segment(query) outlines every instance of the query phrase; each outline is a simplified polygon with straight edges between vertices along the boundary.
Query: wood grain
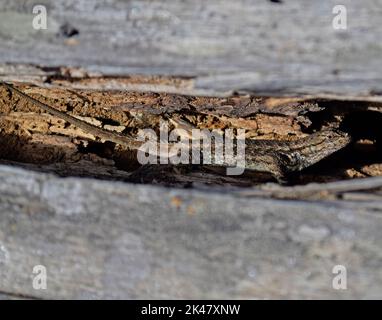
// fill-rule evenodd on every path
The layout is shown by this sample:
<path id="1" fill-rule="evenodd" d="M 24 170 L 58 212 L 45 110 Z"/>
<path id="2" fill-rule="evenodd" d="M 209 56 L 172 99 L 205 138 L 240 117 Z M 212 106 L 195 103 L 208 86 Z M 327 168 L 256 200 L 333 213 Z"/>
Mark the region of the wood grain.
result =
<path id="1" fill-rule="evenodd" d="M 36 4 L 34 0 L 11 1 L 1 1 L 0 28 L 0 63 L 31 63 L 47 67 L 66 66 L 81 66 L 93 72 L 124 75 L 131 74 L 193 76 L 193 93 L 222 94 L 234 91 L 248 91 L 260 94 L 334 94 L 338 96 L 366 96 L 381 93 L 381 26 L 380 22 L 381 4 L 375 0 L 358 1 L 347 0 L 340 2 L 347 7 L 348 30 L 334 30 L 332 26 L 333 15 L 332 10 L 339 1 L 332 0 L 323 2 L 290 0 L 279 3 L 268 1 L 227 0 L 157 1 L 79 1 L 73 0 L 39 1 L 48 7 L 48 30 L 33 30 L 32 25 L 32 7 Z M 70 38 L 63 31 L 63 25 L 79 32 Z"/>
<path id="2" fill-rule="evenodd" d="M 382 277 L 378 269 L 382 258 L 381 213 L 382 201 L 292 201 L 242 197 L 233 194 L 163 188 L 159 187 L 73 178 L 64 179 L 53 176 L 5 166 L 0 166 L 0 210 L 2 218 L 0 233 L 1 291 L 37 298 L 194 298 L 381 298 Z M 340 291 L 332 289 L 332 267 L 338 263 L 348 268 L 348 290 Z M 32 288 L 32 267 L 38 264 L 46 266 L 48 274 L 48 289 L 37 291 Z M 363 183 L 375 188 L 374 180 L 365 179 Z M 349 190 L 358 182 L 348 181 Z M 358 187 L 364 190 L 365 184 Z"/>

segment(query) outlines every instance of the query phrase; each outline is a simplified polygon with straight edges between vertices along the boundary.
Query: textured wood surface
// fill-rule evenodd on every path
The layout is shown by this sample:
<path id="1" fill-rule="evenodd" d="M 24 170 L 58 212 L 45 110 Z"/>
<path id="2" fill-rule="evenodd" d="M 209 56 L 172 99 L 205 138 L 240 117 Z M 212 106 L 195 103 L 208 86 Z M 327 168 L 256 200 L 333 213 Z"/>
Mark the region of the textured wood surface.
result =
<path id="1" fill-rule="evenodd" d="M 0 235 L 1 291 L 27 297 L 60 298 L 381 298 L 382 277 L 379 268 L 382 257 L 381 217 L 382 203 L 380 194 L 372 201 L 335 200 L 302 202 L 245 197 L 237 195 L 174 189 L 72 178 L 64 179 L 5 166 L 0 166 L 0 204 L 1 220 Z M 346 266 L 348 271 L 347 290 L 338 291 L 332 288 L 332 268 L 338 264 Z M 41 264 L 47 267 L 48 278 L 46 290 L 33 290 L 32 285 L 32 266 Z M 371 181 L 373 189 L 382 186 L 380 177 Z"/>
<path id="2" fill-rule="evenodd" d="M 265 0 L 249 1 L 212 0 L 172 1 L 79 1 L 73 0 L 39 1 L 48 7 L 48 30 L 33 30 L 32 25 L 34 0 L 5 0 L 0 3 L 0 62 L 31 63 L 49 67 L 56 66 L 81 66 L 91 71 L 109 74 L 162 74 L 194 77 L 193 82 L 194 91 L 208 92 L 212 94 L 243 90 L 271 94 L 296 93 L 317 94 L 330 93 L 356 96 L 382 93 L 381 83 L 382 27 L 380 23 L 381 3 L 377 0 L 346 0 L 340 2 L 347 7 L 348 30 L 335 30 L 332 26 L 334 15 L 332 11 L 338 1 L 293 0 L 277 3 Z M 76 30 L 78 34 L 68 38 L 68 31 Z"/>

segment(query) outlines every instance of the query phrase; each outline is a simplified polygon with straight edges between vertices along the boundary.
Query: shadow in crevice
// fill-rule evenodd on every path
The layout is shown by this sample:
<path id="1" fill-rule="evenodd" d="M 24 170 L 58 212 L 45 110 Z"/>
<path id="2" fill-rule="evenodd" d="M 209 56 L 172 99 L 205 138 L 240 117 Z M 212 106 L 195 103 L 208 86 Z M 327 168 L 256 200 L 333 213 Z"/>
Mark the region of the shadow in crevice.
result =
<path id="1" fill-rule="evenodd" d="M 10 134 L 0 133 L 0 163 L 25 168 L 30 170 L 48 173 L 53 173 L 62 176 L 71 176 L 90 177 L 99 179 L 118 180 L 127 180 L 129 173 L 128 171 L 122 171 L 115 167 L 115 163 L 114 158 L 123 157 L 128 158 L 129 151 L 114 151 L 114 145 L 107 143 L 101 143 L 90 141 L 86 144 L 66 144 L 64 145 L 44 143 L 37 141 L 33 141 L 26 137 L 22 137 L 15 134 Z M 126 163 L 126 169 L 130 164 L 133 168 L 138 165 L 132 161 L 131 163 Z"/>
<path id="2" fill-rule="evenodd" d="M 342 119 L 341 122 L 341 129 L 348 132 L 351 132 L 353 127 L 358 125 L 352 121 L 349 122 L 349 120 L 357 118 L 357 115 L 364 115 L 361 117 L 371 118 L 375 114 L 381 114 L 381 113 L 368 110 L 370 106 L 370 102 L 340 101 L 317 100 L 317 102 L 322 109 L 321 111 L 310 112 L 306 115 L 312 123 L 306 131 L 306 133 L 312 133 L 320 130 L 324 127 L 330 126 L 333 124 L 338 123 L 338 118 Z M 348 122 L 345 125 L 344 122 Z"/>

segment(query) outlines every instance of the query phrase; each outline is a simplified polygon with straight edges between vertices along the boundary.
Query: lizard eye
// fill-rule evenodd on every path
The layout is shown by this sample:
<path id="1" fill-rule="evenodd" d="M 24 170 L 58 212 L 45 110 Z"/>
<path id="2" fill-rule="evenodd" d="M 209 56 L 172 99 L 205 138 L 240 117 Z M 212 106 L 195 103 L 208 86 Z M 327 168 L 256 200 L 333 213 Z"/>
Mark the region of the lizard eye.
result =
<path id="1" fill-rule="evenodd" d="M 279 154 L 281 162 L 288 165 L 289 166 L 294 166 L 298 164 L 299 164 L 300 160 L 300 156 L 297 152 L 293 152 L 288 154 L 285 153 L 281 153 Z"/>

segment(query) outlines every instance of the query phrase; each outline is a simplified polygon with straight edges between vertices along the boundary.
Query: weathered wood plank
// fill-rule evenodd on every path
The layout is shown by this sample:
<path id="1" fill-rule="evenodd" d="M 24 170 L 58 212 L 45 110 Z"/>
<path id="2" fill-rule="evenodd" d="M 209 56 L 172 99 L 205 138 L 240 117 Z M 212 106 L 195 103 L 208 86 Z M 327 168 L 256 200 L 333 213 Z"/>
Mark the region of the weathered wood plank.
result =
<path id="1" fill-rule="evenodd" d="M 340 2 L 347 7 L 348 30 L 334 30 L 332 26 L 333 15 L 332 10 L 338 1 L 303 1 L 293 0 L 276 3 L 269 1 L 224 0 L 160 1 L 86 1 L 46 0 L 38 2 L 48 7 L 48 30 L 36 30 L 32 28 L 32 8 L 36 2 L 32 0 L 13 1 L 7 0 L 0 3 L 0 62 L 33 63 L 49 67 L 61 65 L 81 66 L 93 71 L 108 74 L 163 74 L 194 77 L 194 90 L 212 94 L 232 92 L 232 90 L 255 92 L 259 94 L 322 94 L 326 93 L 356 96 L 382 93 L 381 81 L 382 27 L 380 23 L 381 5 L 377 0 L 347 0 Z M 66 23 L 80 33 L 69 39 L 59 30 Z"/>
<path id="2" fill-rule="evenodd" d="M 0 166 L 0 211 L 1 215 L 0 236 L 0 291 L 43 298 L 381 298 L 382 277 L 379 268 L 382 258 L 381 201 L 367 202 L 367 206 L 362 202 L 343 201 L 307 202 L 246 198 L 204 191 L 168 189 L 158 187 L 73 178 L 66 179 L 5 166 Z M 332 285 L 332 267 L 338 264 L 346 266 L 348 273 L 347 290 L 333 290 Z M 46 291 L 32 289 L 33 266 L 41 264 L 47 267 L 48 278 Z"/>

